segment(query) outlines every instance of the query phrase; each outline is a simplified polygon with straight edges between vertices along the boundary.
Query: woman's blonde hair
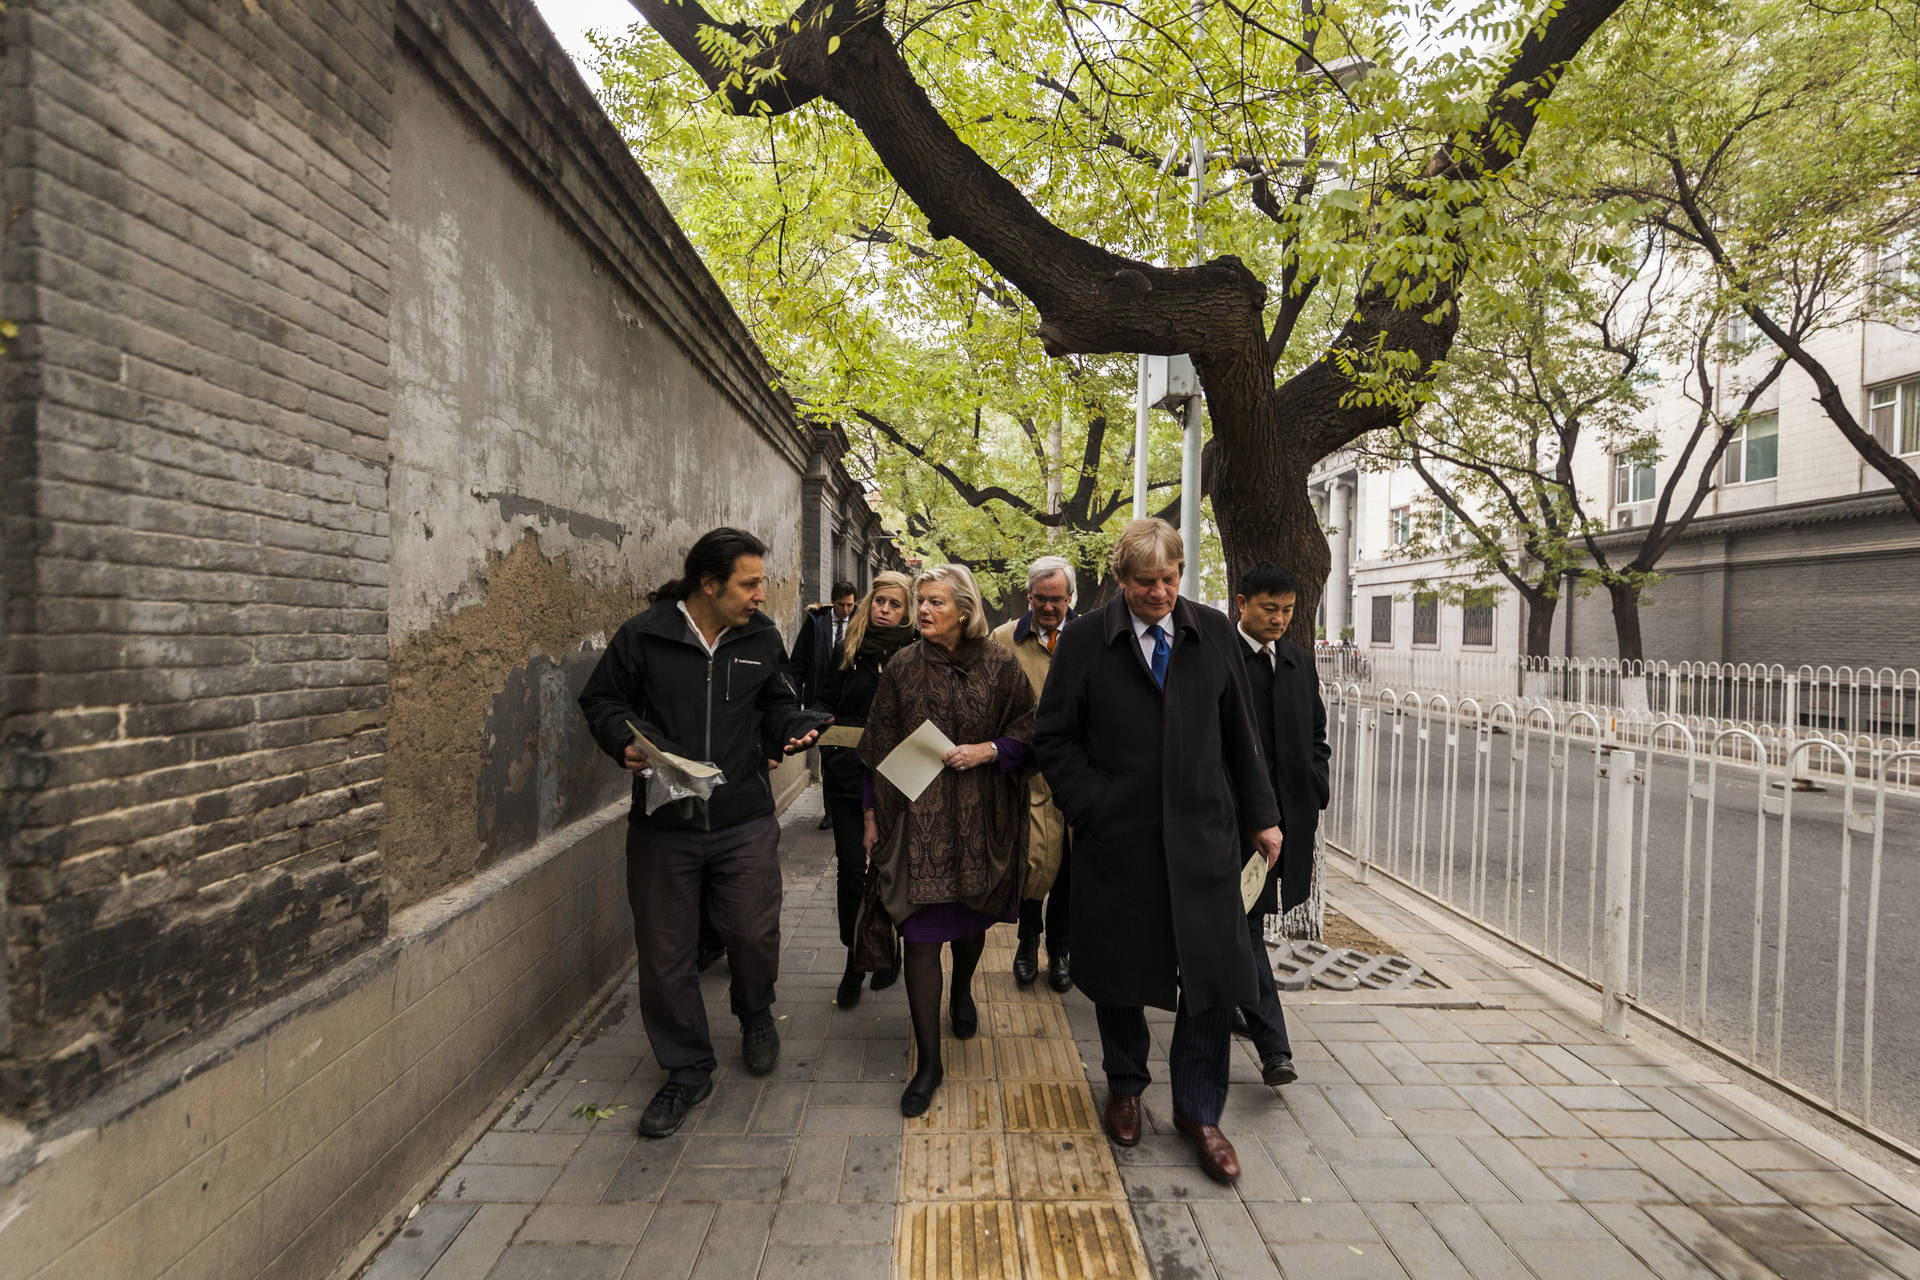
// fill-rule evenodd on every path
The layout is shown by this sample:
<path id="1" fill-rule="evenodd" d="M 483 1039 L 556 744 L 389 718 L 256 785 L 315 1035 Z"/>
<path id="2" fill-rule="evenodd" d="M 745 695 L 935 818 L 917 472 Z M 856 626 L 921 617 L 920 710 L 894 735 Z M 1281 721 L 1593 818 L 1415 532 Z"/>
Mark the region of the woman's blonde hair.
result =
<path id="1" fill-rule="evenodd" d="M 1167 521 L 1152 517 L 1134 520 L 1125 526 L 1114 546 L 1110 564 L 1117 579 L 1125 580 L 1140 570 L 1162 565 L 1184 567 L 1184 549 L 1180 533 Z"/>
<path id="2" fill-rule="evenodd" d="M 848 624 L 843 640 L 843 651 L 838 666 L 843 669 L 852 667 L 870 621 L 872 605 L 878 593 L 885 588 L 900 591 L 904 603 L 903 622 L 914 606 L 914 581 L 906 572 L 890 570 L 879 573 Z"/>
<path id="3" fill-rule="evenodd" d="M 916 592 L 927 583 L 939 583 L 948 587 L 963 617 L 961 636 L 967 640 L 981 640 L 989 634 L 989 627 L 980 593 L 972 573 L 965 566 L 954 564 L 942 564 L 923 571 L 914 582 Z"/>

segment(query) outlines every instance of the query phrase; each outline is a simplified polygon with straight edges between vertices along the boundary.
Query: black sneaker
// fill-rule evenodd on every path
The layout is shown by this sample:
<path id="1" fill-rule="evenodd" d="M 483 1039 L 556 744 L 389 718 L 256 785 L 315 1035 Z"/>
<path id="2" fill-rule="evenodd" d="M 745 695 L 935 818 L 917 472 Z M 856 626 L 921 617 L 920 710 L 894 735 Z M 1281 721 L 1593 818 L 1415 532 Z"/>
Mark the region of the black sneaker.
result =
<path id="1" fill-rule="evenodd" d="M 773 1016 L 769 1013 L 763 1013 L 756 1018 L 742 1021 L 743 1059 L 748 1072 L 757 1076 L 767 1075 L 778 1063 L 780 1048 L 779 1037 Z"/>
<path id="2" fill-rule="evenodd" d="M 710 1097 L 713 1086 L 710 1078 L 695 1087 L 670 1080 L 659 1089 L 643 1111 L 638 1131 L 643 1136 L 651 1138 L 663 1138 L 676 1132 L 682 1125 L 690 1108 Z"/>
<path id="3" fill-rule="evenodd" d="M 1275 1054 L 1263 1060 L 1261 1066 L 1263 1082 L 1269 1086 L 1277 1087 L 1292 1083 L 1298 1078 L 1291 1054 Z"/>

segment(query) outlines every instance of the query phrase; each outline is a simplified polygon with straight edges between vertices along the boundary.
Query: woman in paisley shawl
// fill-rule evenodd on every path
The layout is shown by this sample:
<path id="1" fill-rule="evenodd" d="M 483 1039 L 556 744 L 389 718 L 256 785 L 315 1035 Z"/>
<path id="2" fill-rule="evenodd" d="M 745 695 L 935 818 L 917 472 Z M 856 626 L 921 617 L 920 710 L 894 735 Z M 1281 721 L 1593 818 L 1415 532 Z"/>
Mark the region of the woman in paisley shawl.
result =
<path id="1" fill-rule="evenodd" d="M 944 760 L 946 767 L 913 802 L 876 772 L 865 795 L 865 839 L 874 864 L 880 900 L 901 931 L 917 1068 L 901 1098 L 903 1116 L 924 1114 L 941 1080 L 941 946 L 952 948 L 951 1026 L 957 1039 L 976 1033 L 979 1014 L 969 986 L 991 924 L 1016 921 L 1028 832 L 1025 774 L 1030 770 L 1035 703 L 1030 685 L 1010 651 L 989 642 L 987 620 L 972 574 L 962 566 L 942 564 L 916 579 L 919 639 L 888 661 L 874 694 L 858 754 L 871 770 L 928 719 L 956 745 Z"/>

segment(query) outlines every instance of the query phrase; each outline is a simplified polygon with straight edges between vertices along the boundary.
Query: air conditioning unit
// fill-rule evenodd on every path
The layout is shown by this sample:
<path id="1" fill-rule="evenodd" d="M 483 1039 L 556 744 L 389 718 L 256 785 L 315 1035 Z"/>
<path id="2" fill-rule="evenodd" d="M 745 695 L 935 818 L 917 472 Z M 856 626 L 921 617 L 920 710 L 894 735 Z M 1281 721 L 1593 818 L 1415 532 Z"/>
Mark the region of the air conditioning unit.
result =
<path id="1" fill-rule="evenodd" d="M 1177 410 L 1183 407 L 1187 399 L 1201 393 L 1191 357 L 1183 354 L 1170 356 L 1147 355 L 1146 359 L 1147 375 L 1147 402 L 1155 408 Z"/>

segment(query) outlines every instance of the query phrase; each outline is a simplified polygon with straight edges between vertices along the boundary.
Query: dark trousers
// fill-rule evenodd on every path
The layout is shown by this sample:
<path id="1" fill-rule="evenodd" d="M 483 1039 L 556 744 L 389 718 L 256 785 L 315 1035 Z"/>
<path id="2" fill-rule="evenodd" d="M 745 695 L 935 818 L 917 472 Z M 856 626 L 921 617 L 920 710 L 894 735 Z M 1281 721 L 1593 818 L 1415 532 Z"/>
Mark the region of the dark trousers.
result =
<path id="1" fill-rule="evenodd" d="M 826 802 L 827 813 L 831 819 L 836 859 L 836 901 L 840 936 L 843 945 L 852 947 L 854 928 L 863 891 L 867 858 L 864 846 L 864 815 L 860 800 L 829 798 Z"/>
<path id="2" fill-rule="evenodd" d="M 1064 954 L 1070 952 L 1070 935 L 1069 920 L 1071 852 L 1070 845 L 1063 846 L 1060 867 L 1044 903 L 1038 899 L 1023 898 L 1019 906 L 1018 937 L 1022 942 L 1036 940 L 1044 932 L 1048 954 Z"/>
<path id="3" fill-rule="evenodd" d="M 731 1004 L 734 1015 L 744 1019 L 767 1011 L 773 1003 L 778 970 L 782 884 L 778 855 L 779 823 L 772 815 L 710 832 L 654 830 L 630 823 L 627 840 L 627 878 L 637 946 L 642 1021 L 655 1056 L 672 1081 L 696 1086 L 708 1079 L 716 1064 L 695 962 L 704 887 L 711 923 L 726 947 L 731 977 Z"/>
<path id="4" fill-rule="evenodd" d="M 1262 1062 L 1278 1055 L 1291 1056 L 1290 1043 L 1273 973 L 1264 939 L 1263 916 L 1258 913 L 1248 916 L 1250 938 L 1254 954 L 1259 996 L 1257 1003 L 1242 1009 L 1251 1030 L 1251 1040 Z"/>
<path id="5" fill-rule="evenodd" d="M 1182 997 L 1178 1005 L 1169 1050 L 1169 1065 L 1175 1115 L 1200 1125 L 1218 1125 L 1227 1095 L 1231 1045 L 1232 1007 L 1224 1006 L 1193 1014 Z M 1139 1096 L 1151 1081 L 1148 1060 L 1151 1042 L 1143 1007 L 1096 1005 L 1096 1017 L 1102 1040 L 1103 1065 L 1111 1092 L 1125 1096 Z"/>

